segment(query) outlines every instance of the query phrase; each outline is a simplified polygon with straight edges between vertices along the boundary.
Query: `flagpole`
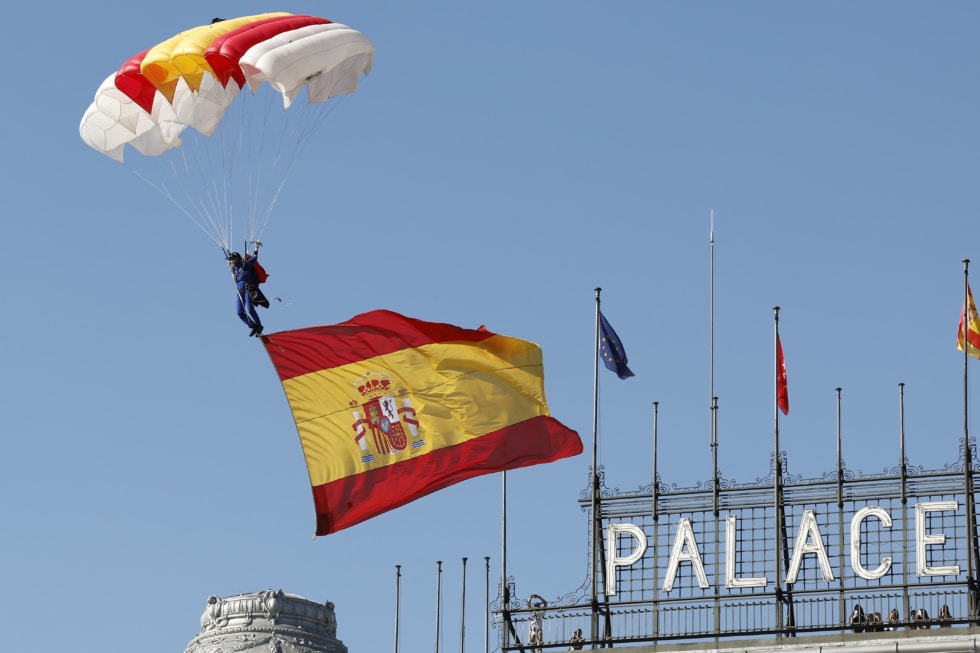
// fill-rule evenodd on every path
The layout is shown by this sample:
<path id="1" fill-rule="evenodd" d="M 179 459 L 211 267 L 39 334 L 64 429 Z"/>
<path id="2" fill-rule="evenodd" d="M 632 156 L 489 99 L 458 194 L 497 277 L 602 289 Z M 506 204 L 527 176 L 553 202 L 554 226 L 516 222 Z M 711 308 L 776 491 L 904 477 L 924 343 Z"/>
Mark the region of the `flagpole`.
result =
<path id="1" fill-rule="evenodd" d="M 717 447 L 715 417 L 714 407 L 713 402 L 716 400 L 714 388 L 714 254 L 713 209 L 710 214 L 710 231 L 709 235 L 710 253 L 710 306 L 709 310 L 710 320 L 709 331 L 710 335 L 709 358 L 710 362 L 709 366 L 710 370 L 709 375 L 709 399 L 712 403 L 711 412 L 710 437 L 710 445 L 713 450 Z"/>
<path id="2" fill-rule="evenodd" d="M 652 496 L 653 542 L 653 559 L 658 560 L 659 526 L 659 479 L 657 454 L 658 446 L 658 434 L 659 402 L 654 401 L 653 455 Z M 656 576 L 656 568 L 653 586 L 654 592 L 654 608 L 652 612 L 653 624 L 652 633 L 655 639 L 659 633 L 658 608 L 658 598 L 659 580 Z"/>
<path id="3" fill-rule="evenodd" d="M 398 653 L 399 643 L 399 625 L 400 603 L 400 591 L 401 565 L 395 565 L 396 573 L 396 588 L 395 611 L 395 621 L 394 644 L 394 653 Z"/>
<path id="4" fill-rule="evenodd" d="M 462 559 L 462 577 L 461 600 L 460 627 L 460 653 L 464 653 L 465 631 L 465 620 L 466 598 L 466 569 L 467 557 L 463 556 Z"/>
<path id="5" fill-rule="evenodd" d="M 970 324 L 969 298 L 968 268 L 970 259 L 963 259 L 964 279 L 964 292 L 963 315 L 962 323 L 963 327 L 962 333 L 963 341 L 964 364 L 963 369 L 963 415 L 964 451 L 968 450 L 967 444 L 968 428 L 968 375 L 969 341 L 968 336 Z"/>
<path id="6" fill-rule="evenodd" d="M 844 504 L 843 498 L 844 494 L 843 488 L 844 476 L 844 463 L 842 455 L 842 414 L 841 412 L 842 390 L 841 386 L 836 388 L 837 404 L 837 459 L 836 463 L 837 471 L 837 485 L 838 507 L 842 508 Z"/>
<path id="7" fill-rule="evenodd" d="M 717 397 L 712 397 L 711 409 L 713 437 L 711 445 L 713 468 L 712 480 L 713 490 L 713 513 L 716 518 L 720 515 L 720 497 L 718 455 L 718 448 L 716 439 L 717 433 L 717 414 L 718 408 Z"/>
<path id="8" fill-rule="evenodd" d="M 836 463 L 838 522 L 843 525 L 845 517 L 844 506 L 844 464 L 842 456 L 842 387 L 836 387 L 837 429 L 837 459 Z M 838 617 L 841 624 L 845 623 L 847 616 L 845 601 L 845 564 L 844 557 L 840 556 L 838 571 L 840 592 L 839 597 Z M 838 534 L 838 546 L 841 551 L 845 551 L 845 542 L 844 529 L 840 528 Z"/>
<path id="9" fill-rule="evenodd" d="M 776 606 L 777 610 L 776 619 L 777 637 L 784 635 L 783 611 L 781 603 L 785 602 L 788 606 L 787 617 L 785 626 L 791 629 L 795 624 L 791 594 L 792 590 L 789 586 L 784 591 L 782 586 L 784 568 L 788 570 L 789 562 L 785 542 L 787 538 L 782 491 L 782 472 L 779 437 L 779 389 L 781 373 L 779 355 L 780 344 L 779 335 L 779 306 L 774 306 L 774 357 L 775 363 L 774 424 L 774 492 L 775 528 L 775 562 L 776 574 L 775 585 L 777 597 Z"/>
<path id="10" fill-rule="evenodd" d="M 907 461 L 905 451 L 905 430 L 904 407 L 904 383 L 900 381 L 899 386 L 900 410 L 900 456 L 901 484 L 902 522 L 901 533 L 908 533 L 908 513 L 906 509 L 908 497 Z M 909 583 L 909 565 L 902 565 L 902 580 L 903 593 L 902 598 L 903 614 L 910 614 Z"/>
<path id="11" fill-rule="evenodd" d="M 774 401 L 774 435 L 775 441 L 774 445 L 776 454 L 776 469 L 778 472 L 779 466 L 778 462 L 779 444 L 779 402 L 778 398 L 779 394 L 779 380 L 780 376 L 779 361 L 779 315 L 780 307 L 776 305 L 773 309 L 774 313 L 774 350 L 775 372 L 774 378 L 775 382 Z"/>
<path id="12" fill-rule="evenodd" d="M 600 612 L 604 616 L 603 627 L 603 638 L 612 637 L 612 616 L 608 609 L 600 609 L 598 589 L 600 578 L 604 589 L 608 586 L 607 572 L 605 562 L 606 551 L 603 545 L 603 519 L 600 501 L 600 475 L 598 469 L 598 405 L 599 383 L 599 359 L 603 358 L 603 364 L 616 373 L 620 380 L 635 376 L 628 366 L 628 359 L 624 348 L 613 328 L 601 313 L 601 288 L 595 287 L 596 314 L 594 364 L 593 443 L 592 461 L 591 524 L 591 545 L 590 549 L 591 575 L 592 632 L 590 633 L 593 643 L 597 637 Z M 603 602 L 608 605 L 609 601 L 608 596 L 603 592 Z"/>
<path id="13" fill-rule="evenodd" d="M 502 534 L 501 539 L 502 543 L 501 562 L 502 630 L 502 641 L 505 649 L 509 646 L 511 625 L 510 616 L 510 602 L 509 587 L 507 581 L 507 524 L 506 517 L 507 495 L 507 471 L 502 471 Z"/>
<path id="14" fill-rule="evenodd" d="M 779 454 L 779 409 L 778 405 L 779 379 L 778 355 L 779 341 L 779 305 L 773 308 L 774 314 L 774 358 L 776 362 L 774 379 L 775 383 L 774 400 L 774 504 L 775 526 L 774 530 L 775 546 L 775 588 L 777 593 L 776 610 L 776 622 L 777 638 L 781 635 L 783 624 L 780 596 L 782 591 L 782 572 L 780 559 L 782 546 L 782 529 L 780 503 L 780 492 L 781 474 Z"/>
<path id="15" fill-rule="evenodd" d="M 484 615 L 484 653 L 489 653 L 489 632 L 490 610 L 490 557 L 485 555 L 485 592 Z"/>
<path id="16" fill-rule="evenodd" d="M 970 450 L 968 438 L 968 381 L 969 337 L 970 320 L 968 270 L 970 259 L 963 259 L 964 279 L 963 328 L 962 332 L 963 342 L 963 414 L 964 459 L 967 469 L 970 465 Z"/>
<path id="17" fill-rule="evenodd" d="M 710 317 L 710 375 L 709 387 L 710 411 L 710 448 L 712 453 L 713 471 L 712 479 L 713 489 L 713 513 L 716 518 L 719 514 L 718 459 L 717 404 L 718 399 L 715 394 L 714 385 L 714 232 L 713 209 L 710 213 L 710 231 L 709 235 L 710 253 L 710 307 L 709 311 Z"/>
<path id="18" fill-rule="evenodd" d="M 963 404 L 964 476 L 966 495 L 966 511 L 968 534 L 973 554 L 967 556 L 967 580 L 971 589 L 968 609 L 971 621 L 977 617 L 979 588 L 975 574 L 980 563 L 980 546 L 976 531 L 976 524 L 972 449 L 969 438 L 968 421 L 968 384 L 969 334 L 972 316 L 969 304 L 970 295 L 968 277 L 969 259 L 964 259 L 964 295 L 962 329 L 964 359 L 963 376 Z"/>
<path id="19" fill-rule="evenodd" d="M 907 466 L 905 450 L 905 438 L 904 401 L 904 382 L 899 382 L 900 416 L 900 460 L 901 490 L 901 501 L 904 506 L 907 502 Z"/>
<path id="20" fill-rule="evenodd" d="M 782 594 L 781 601 L 787 603 L 785 626 L 791 637 L 795 637 L 795 611 L 792 593 L 792 585 L 788 583 L 784 591 L 781 587 L 782 572 L 790 568 L 790 555 L 787 545 L 788 537 L 783 496 L 783 486 L 781 456 L 779 441 L 779 392 L 784 362 L 780 357 L 781 345 L 779 335 L 779 306 L 774 306 L 776 370 L 775 415 L 775 484 L 776 530 L 776 580 L 777 606 L 780 600 L 779 595 Z M 782 610 L 780 607 L 776 626 L 782 626 Z M 782 555 L 782 569 L 779 560 L 780 551 Z M 782 381 L 785 392 L 785 377 Z"/>
<path id="21" fill-rule="evenodd" d="M 598 399 L 599 387 L 599 364 L 601 287 L 595 287 L 595 325 L 594 348 L 594 393 L 592 435 L 592 444 L 591 511 L 592 522 L 590 530 L 591 543 L 590 550 L 590 563 L 592 580 L 591 585 L 591 640 L 595 642 L 598 635 L 598 571 L 596 567 L 598 559 L 597 549 L 599 545 L 598 528 L 600 521 L 597 513 L 599 505 L 598 498 L 598 492 L 599 480 L 597 462 Z"/>
<path id="22" fill-rule="evenodd" d="M 436 616 L 435 639 L 435 653 L 439 653 L 440 637 L 441 626 L 440 622 L 441 616 L 441 588 L 442 562 L 440 559 L 437 563 L 437 582 L 436 605 Z"/>
<path id="23" fill-rule="evenodd" d="M 658 453 L 657 449 L 658 441 L 658 430 L 659 402 L 655 401 L 653 403 L 654 414 L 653 431 L 652 471 L 652 517 L 655 523 L 659 520 L 658 501 L 659 496 L 658 477 Z"/>

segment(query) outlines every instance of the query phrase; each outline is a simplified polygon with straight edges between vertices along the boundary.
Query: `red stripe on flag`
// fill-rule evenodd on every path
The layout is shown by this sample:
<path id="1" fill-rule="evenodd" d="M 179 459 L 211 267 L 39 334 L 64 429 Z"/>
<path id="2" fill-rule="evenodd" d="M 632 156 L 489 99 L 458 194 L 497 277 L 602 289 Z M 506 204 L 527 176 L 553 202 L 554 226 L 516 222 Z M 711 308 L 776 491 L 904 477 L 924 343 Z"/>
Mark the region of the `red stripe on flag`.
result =
<path id="1" fill-rule="evenodd" d="M 346 322 L 334 325 L 271 334 L 263 338 L 268 353 L 281 381 L 313 372 L 336 367 L 409 348 L 415 348 L 429 344 L 445 342 L 479 342 L 497 335 L 484 329 L 465 329 L 454 325 L 422 321 L 385 310 L 376 310 L 356 316 Z"/>
<path id="2" fill-rule="evenodd" d="M 344 529 L 461 481 L 494 472 L 545 463 L 582 453 L 583 445 L 576 432 L 564 426 L 552 417 L 539 416 L 454 446 L 441 448 L 423 456 L 339 479 L 313 488 L 314 501 L 317 517 L 316 535 L 324 535 Z M 397 488 L 397 494 L 391 492 L 392 488 Z"/>

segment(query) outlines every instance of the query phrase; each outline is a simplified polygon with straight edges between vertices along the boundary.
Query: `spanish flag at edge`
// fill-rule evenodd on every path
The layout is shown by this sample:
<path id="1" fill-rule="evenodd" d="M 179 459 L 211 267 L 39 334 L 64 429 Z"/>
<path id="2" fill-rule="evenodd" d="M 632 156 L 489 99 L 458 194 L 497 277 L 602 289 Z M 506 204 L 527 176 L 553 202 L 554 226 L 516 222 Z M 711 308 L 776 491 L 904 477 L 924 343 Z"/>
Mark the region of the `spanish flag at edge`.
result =
<path id="1" fill-rule="evenodd" d="M 965 311 L 961 312 L 957 337 L 957 349 L 963 351 L 964 316 L 964 312 L 968 312 L 969 316 L 969 324 L 967 340 L 968 354 L 973 357 L 980 358 L 980 320 L 970 287 L 967 284 L 968 305 Z"/>
<path id="2" fill-rule="evenodd" d="M 291 407 L 307 463 L 317 516 L 316 535 L 339 531 L 458 482 L 484 474 L 549 462 L 581 453 L 584 448 L 578 434 L 550 416 L 544 392 L 544 373 L 541 349 L 533 343 L 479 329 L 474 330 L 414 319 L 389 311 L 379 310 L 359 315 L 344 323 L 274 333 L 262 338 Z"/>

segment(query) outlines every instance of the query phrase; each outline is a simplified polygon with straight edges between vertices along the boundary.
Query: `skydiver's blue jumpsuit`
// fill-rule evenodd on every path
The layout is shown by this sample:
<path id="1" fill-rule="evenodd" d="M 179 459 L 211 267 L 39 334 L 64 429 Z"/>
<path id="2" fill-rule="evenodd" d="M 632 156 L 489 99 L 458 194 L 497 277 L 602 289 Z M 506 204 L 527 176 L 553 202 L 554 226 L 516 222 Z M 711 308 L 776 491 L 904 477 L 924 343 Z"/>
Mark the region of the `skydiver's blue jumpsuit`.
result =
<path id="1" fill-rule="evenodd" d="M 236 299 L 237 309 L 237 314 L 244 323 L 251 328 L 263 328 L 260 320 L 247 290 L 247 285 L 258 285 L 258 275 L 254 268 L 254 263 L 257 259 L 257 255 L 240 261 L 232 266 L 232 271 L 237 287 L 237 295 Z"/>

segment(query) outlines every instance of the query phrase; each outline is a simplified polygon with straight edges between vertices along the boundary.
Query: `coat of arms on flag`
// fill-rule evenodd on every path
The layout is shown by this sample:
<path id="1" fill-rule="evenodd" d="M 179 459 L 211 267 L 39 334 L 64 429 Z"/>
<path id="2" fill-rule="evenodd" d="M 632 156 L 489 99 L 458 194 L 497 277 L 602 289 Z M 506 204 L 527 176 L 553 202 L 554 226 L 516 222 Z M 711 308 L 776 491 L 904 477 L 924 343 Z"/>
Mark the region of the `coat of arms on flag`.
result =
<path id="1" fill-rule="evenodd" d="M 361 451 L 361 462 L 365 464 L 374 462 L 377 456 L 386 456 L 395 454 L 406 449 L 409 437 L 405 430 L 407 426 L 412 438 L 411 446 L 414 450 L 423 447 L 425 442 L 419 435 L 417 416 L 409 398 L 407 388 L 393 389 L 390 375 L 384 372 L 371 372 L 357 379 L 354 385 L 363 400 L 352 400 L 354 422 L 352 427 L 356 433 L 355 440 Z"/>

